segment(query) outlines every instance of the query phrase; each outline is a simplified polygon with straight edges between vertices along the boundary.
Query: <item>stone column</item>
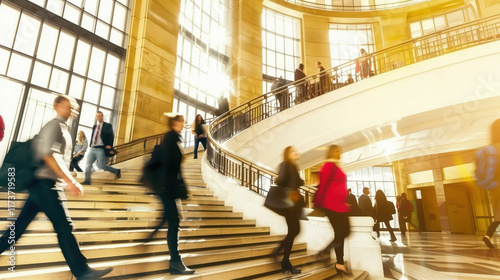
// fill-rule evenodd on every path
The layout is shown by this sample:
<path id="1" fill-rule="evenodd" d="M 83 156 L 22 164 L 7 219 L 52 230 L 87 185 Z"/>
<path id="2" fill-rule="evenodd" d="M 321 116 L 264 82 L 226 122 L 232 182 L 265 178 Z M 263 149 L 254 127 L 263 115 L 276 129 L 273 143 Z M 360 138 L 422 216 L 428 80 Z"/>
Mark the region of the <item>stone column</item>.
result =
<path id="1" fill-rule="evenodd" d="M 319 70 L 316 65 L 319 60 L 325 69 L 331 68 L 330 42 L 329 39 L 329 18 L 320 16 L 310 15 L 303 14 L 303 24 L 302 45 L 304 49 L 303 52 L 303 63 L 305 68 L 305 72 L 307 76 L 313 75 L 319 73 Z"/>
<path id="2" fill-rule="evenodd" d="M 262 0 L 233 0 L 233 12 L 232 27 L 233 33 L 231 63 L 231 74 L 235 89 L 235 94 L 229 98 L 231 108 L 248 101 L 262 94 L 262 30 L 261 21 L 263 7 Z"/>
<path id="3" fill-rule="evenodd" d="M 128 46 L 126 59 L 124 80 L 117 132 L 117 144 L 126 143 L 139 138 L 161 133 L 166 130 L 166 122 L 161 120 L 162 113 L 172 110 L 174 94 L 174 76 L 176 64 L 177 40 L 179 26 L 180 0 L 139 0 L 133 2 Z"/>

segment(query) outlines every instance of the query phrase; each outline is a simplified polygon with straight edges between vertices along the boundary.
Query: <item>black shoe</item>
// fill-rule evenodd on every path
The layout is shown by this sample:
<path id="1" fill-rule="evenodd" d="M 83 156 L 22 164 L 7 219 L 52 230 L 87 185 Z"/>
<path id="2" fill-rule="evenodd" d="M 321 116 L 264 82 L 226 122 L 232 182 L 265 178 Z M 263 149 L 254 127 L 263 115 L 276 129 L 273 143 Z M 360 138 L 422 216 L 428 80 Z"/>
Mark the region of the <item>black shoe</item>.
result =
<path id="1" fill-rule="evenodd" d="M 90 280 L 99 279 L 103 276 L 109 273 L 114 269 L 112 268 L 107 268 L 100 270 L 93 269 L 89 267 L 84 275 L 77 277 L 77 280 Z"/>
<path id="2" fill-rule="evenodd" d="M 491 242 L 490 238 L 489 238 L 486 236 L 485 235 L 482 239 L 486 246 L 490 248 L 491 249 L 495 248 L 493 244 Z"/>
<path id="3" fill-rule="evenodd" d="M 394 237 L 395 238 L 391 238 L 390 241 L 390 242 L 394 242 L 398 240 Z"/>
<path id="4" fill-rule="evenodd" d="M 121 169 L 118 169 L 117 173 L 116 174 L 115 178 L 117 181 L 120 177 L 121 179 Z"/>
<path id="5" fill-rule="evenodd" d="M 194 274 L 195 272 L 195 270 L 190 269 L 186 267 L 182 261 L 183 260 L 178 260 L 180 261 L 170 261 L 170 265 L 169 270 L 171 275 L 175 275 L 176 274 L 181 275 Z"/>
<path id="6" fill-rule="evenodd" d="M 281 264 L 282 268 L 282 273 L 300 274 L 302 272 L 301 269 L 299 269 L 291 265 L 291 263 L 283 263 Z"/>
<path id="7" fill-rule="evenodd" d="M 80 184 L 82 185 L 91 185 L 91 183 L 87 181 L 85 181 Z"/>

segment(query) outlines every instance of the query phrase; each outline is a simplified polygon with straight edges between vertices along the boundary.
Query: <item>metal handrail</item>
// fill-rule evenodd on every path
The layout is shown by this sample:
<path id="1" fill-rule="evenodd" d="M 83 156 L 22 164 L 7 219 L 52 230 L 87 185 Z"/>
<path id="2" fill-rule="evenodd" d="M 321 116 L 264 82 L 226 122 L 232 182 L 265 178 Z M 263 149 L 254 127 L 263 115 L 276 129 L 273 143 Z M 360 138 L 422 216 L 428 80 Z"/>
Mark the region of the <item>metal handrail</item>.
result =
<path id="1" fill-rule="evenodd" d="M 370 54 L 366 58 L 366 63 L 360 58 L 337 66 L 319 73 L 288 84 L 270 92 L 257 97 L 236 107 L 218 118 L 210 125 L 207 148 L 207 159 L 210 165 L 220 173 L 224 175 L 238 180 L 245 187 L 260 194 L 265 195 L 277 176 L 273 170 L 255 164 L 222 148 L 220 144 L 253 125 L 291 107 L 326 93 L 334 91 L 351 83 L 343 81 L 347 80 L 349 74 L 353 75 L 353 82 L 368 78 L 374 75 L 378 75 L 409 65 L 438 56 L 462 49 L 495 41 L 500 40 L 500 15 L 492 16 L 450 28 L 396 45 Z M 309 198 L 313 196 L 312 190 L 302 189 L 302 193 Z"/>
<path id="2" fill-rule="evenodd" d="M 117 145 L 113 148 L 117 151 L 117 155 L 114 156 L 108 159 L 108 164 L 115 164 L 150 153 L 152 153 L 153 149 L 155 145 L 161 144 L 163 137 L 166 133 L 162 133 L 151 136 L 140 138 L 127 143 Z M 186 124 L 184 130 L 184 137 L 187 138 L 186 135 L 191 136 L 191 124 Z M 191 141 L 188 139 L 184 139 L 184 148 L 189 147 L 193 147 L 189 145 Z M 209 124 L 213 122 L 214 118 L 210 118 L 205 120 L 206 123 Z"/>
<path id="3" fill-rule="evenodd" d="M 411 0 L 401 1 L 393 3 L 388 3 L 372 5 L 353 5 L 355 4 L 347 5 L 338 5 L 319 3 L 306 0 L 283 0 L 285 1 L 298 6 L 315 9 L 331 11 L 352 12 L 363 12 L 385 10 L 406 7 L 430 1 L 431 0 Z"/>

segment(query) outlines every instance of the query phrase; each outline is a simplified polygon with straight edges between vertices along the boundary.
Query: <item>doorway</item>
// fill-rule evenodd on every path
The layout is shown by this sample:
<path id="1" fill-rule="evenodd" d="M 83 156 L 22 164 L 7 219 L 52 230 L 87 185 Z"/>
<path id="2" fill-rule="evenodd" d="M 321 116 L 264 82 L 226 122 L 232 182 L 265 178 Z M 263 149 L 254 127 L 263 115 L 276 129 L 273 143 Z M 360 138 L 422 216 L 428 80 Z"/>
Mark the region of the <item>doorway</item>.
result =
<path id="1" fill-rule="evenodd" d="M 441 231 L 440 216 L 435 192 L 434 187 L 426 187 L 428 188 L 414 189 L 415 194 L 417 210 L 419 230 L 425 232 L 437 232 Z"/>
<path id="2" fill-rule="evenodd" d="M 448 184 L 444 185 L 445 194 L 450 226 L 451 233 L 468 234 L 475 234 L 476 230 L 475 228 L 473 215 L 470 200 L 470 195 L 467 187 L 467 183 L 462 182 L 458 183 Z"/>

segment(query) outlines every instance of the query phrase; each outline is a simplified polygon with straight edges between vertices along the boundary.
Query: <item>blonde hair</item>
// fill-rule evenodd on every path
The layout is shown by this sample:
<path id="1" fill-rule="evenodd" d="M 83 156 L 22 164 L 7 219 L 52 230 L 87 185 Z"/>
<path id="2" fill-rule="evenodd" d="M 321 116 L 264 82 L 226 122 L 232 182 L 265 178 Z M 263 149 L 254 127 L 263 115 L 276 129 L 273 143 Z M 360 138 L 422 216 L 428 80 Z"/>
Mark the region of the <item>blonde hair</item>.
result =
<path id="1" fill-rule="evenodd" d="M 283 156 L 283 161 L 284 161 L 294 164 L 294 163 L 290 158 L 290 153 L 292 152 L 293 148 L 293 146 L 288 146 L 284 149 Z"/>
<path id="2" fill-rule="evenodd" d="M 172 128 L 174 124 L 174 122 L 184 122 L 184 118 L 183 115 L 177 115 L 173 117 L 169 117 L 168 120 L 167 124 L 170 129 L 172 129 Z"/>
<path id="3" fill-rule="evenodd" d="M 327 152 L 326 157 L 326 159 L 330 159 L 333 158 L 333 157 L 335 150 L 340 149 L 340 146 L 338 145 L 330 145 Z"/>

